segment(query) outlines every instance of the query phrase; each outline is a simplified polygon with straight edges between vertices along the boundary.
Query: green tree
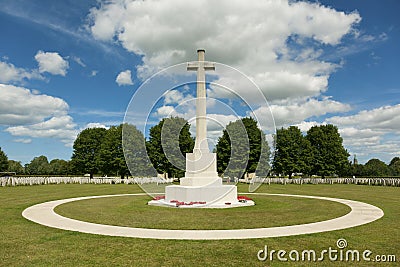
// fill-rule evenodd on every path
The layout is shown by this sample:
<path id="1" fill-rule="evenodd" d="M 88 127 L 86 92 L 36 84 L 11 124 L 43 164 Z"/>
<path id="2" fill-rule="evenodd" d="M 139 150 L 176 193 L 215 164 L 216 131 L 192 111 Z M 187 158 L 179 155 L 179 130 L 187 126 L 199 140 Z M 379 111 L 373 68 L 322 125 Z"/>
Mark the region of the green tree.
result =
<path id="1" fill-rule="evenodd" d="M 389 168 L 391 169 L 392 173 L 392 175 L 396 176 L 400 176 L 400 158 L 398 157 L 394 157 L 389 164 Z"/>
<path id="2" fill-rule="evenodd" d="M 94 174 L 99 170 L 98 165 L 96 160 L 98 152 L 101 148 L 102 141 L 106 133 L 106 129 L 102 128 L 88 128 L 79 133 L 73 145 L 73 153 L 71 161 L 71 164 L 76 173 L 89 173 L 92 179 Z"/>
<path id="3" fill-rule="evenodd" d="M 126 163 L 123 150 L 122 139 L 122 130 L 123 126 L 122 124 L 118 126 L 113 126 L 108 129 L 105 134 L 102 142 L 100 148 L 97 158 L 97 162 L 100 170 L 103 174 L 110 175 L 119 175 L 122 179 L 126 176 L 130 174 Z"/>
<path id="4" fill-rule="evenodd" d="M 362 164 L 356 164 L 352 166 L 352 175 L 355 176 L 366 176 L 365 166 Z"/>
<path id="5" fill-rule="evenodd" d="M 217 169 L 219 173 L 223 173 L 225 176 L 241 178 L 246 171 L 246 167 L 250 165 L 249 162 L 250 148 L 249 139 L 247 135 L 246 129 L 241 119 L 236 121 L 229 123 L 223 131 L 222 136 L 218 140 L 216 145 L 217 161 Z"/>
<path id="6" fill-rule="evenodd" d="M 23 166 L 22 166 L 21 162 L 13 160 L 8 160 L 8 172 L 15 172 L 17 174 L 24 174 L 25 171 Z"/>
<path id="7" fill-rule="evenodd" d="M 127 124 L 123 124 L 123 143 L 124 153 L 127 165 L 132 175 L 136 176 L 149 177 L 156 176 L 157 174 L 151 163 L 146 151 L 146 141 L 142 132 L 141 132 L 133 125 Z"/>
<path id="8" fill-rule="evenodd" d="M 343 146 L 343 140 L 340 135 L 336 126 L 330 124 L 326 125 L 314 126 L 309 129 L 306 137 L 310 142 L 313 149 L 312 173 L 320 175 L 324 178 L 324 177 L 329 175 L 340 174 L 346 167 L 347 169 L 349 163 L 348 158 L 350 155 L 347 151 Z"/>
<path id="9" fill-rule="evenodd" d="M 313 157 L 312 148 L 310 142 L 302 134 L 299 128 L 295 126 L 291 126 L 286 129 L 282 128 L 277 130 L 275 144 L 275 156 L 273 162 L 273 168 L 274 172 L 281 174 L 288 175 L 290 179 L 293 173 L 298 173 L 309 174 L 311 170 L 311 164 Z"/>
<path id="10" fill-rule="evenodd" d="M 50 161 L 49 166 L 49 174 L 56 175 L 66 175 L 71 173 L 69 161 L 64 160 L 60 159 L 54 159 Z"/>
<path id="11" fill-rule="evenodd" d="M 0 171 L 3 172 L 3 171 L 7 171 L 8 167 L 8 160 L 7 155 L 1 150 L 1 146 L 0 148 Z"/>
<path id="12" fill-rule="evenodd" d="M 163 118 L 158 124 L 150 128 L 149 139 L 146 143 L 147 152 L 154 167 L 158 173 L 168 173 L 169 177 L 183 177 L 185 168 L 185 155 L 192 152 L 194 147 L 194 140 L 191 136 L 190 131 L 190 125 L 185 119 L 177 117 Z"/>
<path id="13" fill-rule="evenodd" d="M 223 173 L 228 176 L 242 177 L 245 172 L 256 173 L 261 176 L 266 176 L 268 173 L 270 165 L 269 166 L 270 150 L 265 135 L 257 125 L 257 123 L 252 117 L 246 117 L 229 123 L 224 130 L 216 145 L 217 161 L 217 168 L 219 173 Z"/>
<path id="14" fill-rule="evenodd" d="M 365 175 L 368 176 L 373 176 L 380 177 L 389 176 L 391 175 L 391 171 L 388 165 L 386 165 L 386 163 L 378 159 L 374 158 L 375 159 L 371 159 L 365 164 L 364 169 L 365 167 Z"/>
<path id="15" fill-rule="evenodd" d="M 43 155 L 33 158 L 29 164 L 26 164 L 25 169 L 26 173 L 32 175 L 44 175 L 49 174 L 49 163 L 47 157 Z"/>

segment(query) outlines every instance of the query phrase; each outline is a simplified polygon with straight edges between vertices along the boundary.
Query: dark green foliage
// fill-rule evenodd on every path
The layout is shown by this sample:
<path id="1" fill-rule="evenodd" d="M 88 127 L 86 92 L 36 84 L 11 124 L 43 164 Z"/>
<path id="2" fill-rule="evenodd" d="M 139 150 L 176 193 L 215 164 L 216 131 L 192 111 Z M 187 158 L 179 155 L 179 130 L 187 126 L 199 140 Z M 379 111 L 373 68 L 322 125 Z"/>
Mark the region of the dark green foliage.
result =
<path id="1" fill-rule="evenodd" d="M 387 165 L 382 161 L 378 159 L 370 159 L 364 166 L 364 172 L 366 176 L 377 176 L 375 177 L 389 176 L 392 174 L 391 170 L 388 165 Z"/>
<path id="2" fill-rule="evenodd" d="M 135 126 L 128 124 L 123 124 L 123 141 L 124 153 L 126 161 L 128 168 L 133 176 L 147 177 L 151 177 L 156 176 L 156 171 L 152 166 L 146 151 L 146 143 L 145 139 L 143 135 Z"/>
<path id="3" fill-rule="evenodd" d="M 31 160 L 31 162 L 25 165 L 25 170 L 26 174 L 33 175 L 45 175 L 49 174 L 50 168 L 50 166 L 47 157 L 42 155 L 43 156 L 35 157 L 35 158 Z"/>
<path id="4" fill-rule="evenodd" d="M 71 164 L 74 170 L 75 171 L 82 174 L 89 173 L 91 178 L 93 178 L 93 174 L 98 171 L 98 165 L 96 161 L 98 152 L 100 151 L 102 142 L 104 137 L 106 133 L 106 129 L 100 128 L 89 128 L 82 131 L 78 136 L 74 143 L 73 148 L 73 153 L 71 161 Z"/>
<path id="5" fill-rule="evenodd" d="M 192 152 L 194 147 L 194 139 L 192 138 L 189 130 L 190 126 L 185 119 L 177 117 L 163 118 L 159 123 L 150 129 L 149 139 L 146 143 L 147 152 L 154 167 L 158 173 L 168 173 L 169 177 L 183 177 L 185 169 L 185 155 Z"/>
<path id="6" fill-rule="evenodd" d="M 394 157 L 389 164 L 389 167 L 392 173 L 392 175 L 396 176 L 400 176 L 400 158 L 398 157 Z"/>
<path id="7" fill-rule="evenodd" d="M 217 158 L 217 164 L 218 172 L 228 176 L 241 178 L 245 172 L 251 173 L 255 172 L 260 176 L 267 176 L 269 169 L 269 164 L 270 150 L 265 138 L 265 134 L 258 128 L 257 123 L 253 118 L 247 117 L 228 124 L 224 130 L 223 135 L 219 138 L 216 146 Z"/>
<path id="8" fill-rule="evenodd" d="M 122 124 L 118 126 L 113 126 L 108 129 L 102 140 L 99 151 L 97 155 L 97 161 L 99 169 L 103 174 L 108 175 L 118 175 L 122 178 L 130 174 L 126 163 L 123 151 L 122 140 L 122 130 L 123 126 Z"/>
<path id="9" fill-rule="evenodd" d="M 366 176 L 365 168 L 364 165 L 360 164 L 354 164 L 356 165 L 352 165 L 352 171 L 351 175 L 354 176 L 358 177 L 365 176 Z"/>
<path id="10" fill-rule="evenodd" d="M 299 128 L 295 126 L 291 126 L 287 129 L 282 128 L 277 130 L 275 143 L 275 156 L 273 162 L 273 169 L 275 173 L 289 175 L 290 179 L 293 173 L 297 173 L 310 174 L 311 168 L 311 164 L 313 160 L 313 151 L 309 140 L 304 137 L 301 132 Z"/>
<path id="11" fill-rule="evenodd" d="M 1 150 L 1 146 L 0 149 L 0 171 L 2 172 L 7 171 L 8 167 L 8 160 L 7 155 Z"/>
<path id="12" fill-rule="evenodd" d="M 71 172 L 70 162 L 65 160 L 59 159 L 54 159 L 50 161 L 49 166 L 49 174 L 54 175 L 66 175 L 71 174 L 72 170 Z"/>
<path id="13" fill-rule="evenodd" d="M 247 135 L 246 129 L 241 119 L 236 121 L 229 123 L 224 130 L 222 137 L 219 138 L 216 146 L 217 158 L 217 169 L 219 173 L 223 173 L 225 176 L 241 178 L 246 171 L 246 167 L 251 164 L 249 163 L 250 150 L 249 139 Z"/>
<path id="14" fill-rule="evenodd" d="M 331 175 L 337 175 L 341 173 L 349 165 L 348 160 L 349 154 L 343 146 L 343 141 L 340 135 L 336 126 L 328 124 L 328 125 L 313 126 L 307 133 L 306 139 L 309 140 L 313 150 L 313 160 L 311 164 L 311 173 L 320 175 L 323 177 Z"/>
<path id="15" fill-rule="evenodd" d="M 13 160 L 8 160 L 8 172 L 15 172 L 17 174 L 24 174 L 25 172 L 24 168 L 21 163 L 21 162 Z"/>

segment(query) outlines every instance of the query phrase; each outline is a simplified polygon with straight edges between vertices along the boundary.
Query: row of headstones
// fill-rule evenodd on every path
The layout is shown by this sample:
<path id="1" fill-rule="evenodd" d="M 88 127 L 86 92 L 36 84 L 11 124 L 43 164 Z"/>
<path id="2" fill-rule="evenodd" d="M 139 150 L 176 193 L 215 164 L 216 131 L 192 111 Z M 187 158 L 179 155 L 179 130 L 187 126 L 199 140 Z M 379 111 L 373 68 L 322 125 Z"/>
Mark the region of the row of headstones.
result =
<path id="1" fill-rule="evenodd" d="M 59 184 L 122 184 L 140 184 L 155 183 L 159 184 L 172 183 L 174 179 L 165 179 L 157 177 L 153 177 L 143 178 L 137 177 L 124 179 L 118 178 L 94 178 L 90 179 L 89 177 L 0 177 L 0 186 L 9 186 L 32 185 Z"/>
<path id="2" fill-rule="evenodd" d="M 305 184 L 352 184 L 369 185 L 392 186 L 400 187 L 400 178 L 323 178 L 325 179 L 319 178 L 295 178 L 291 179 L 287 178 L 256 178 L 251 183 L 257 182 L 261 183 L 274 184 L 300 184 L 298 185 Z"/>

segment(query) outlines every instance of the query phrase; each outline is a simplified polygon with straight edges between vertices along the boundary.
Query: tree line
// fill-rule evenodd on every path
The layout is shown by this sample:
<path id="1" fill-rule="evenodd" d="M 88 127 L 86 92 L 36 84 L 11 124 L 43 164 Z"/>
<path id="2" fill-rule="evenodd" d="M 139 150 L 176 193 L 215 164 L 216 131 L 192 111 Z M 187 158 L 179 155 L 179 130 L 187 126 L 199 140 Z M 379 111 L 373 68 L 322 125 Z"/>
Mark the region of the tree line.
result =
<path id="1" fill-rule="evenodd" d="M 336 126 L 328 124 L 329 125 L 312 126 L 304 136 L 298 127 L 294 126 L 278 129 L 276 134 L 275 145 L 275 156 L 273 160 L 273 173 L 286 175 L 290 177 L 294 174 L 298 174 L 305 176 L 317 175 L 322 177 L 331 176 L 350 177 L 355 176 L 362 177 L 373 177 L 400 176 L 400 157 L 394 157 L 388 166 L 385 162 L 375 158 L 370 160 L 365 164 L 359 164 L 355 159 L 353 163 L 348 159 L 350 155 L 343 145 L 343 141 Z"/>
<path id="2" fill-rule="evenodd" d="M 297 126 L 278 129 L 274 138 L 275 151 L 270 151 L 265 135 L 253 118 L 242 118 L 227 125 L 218 140 L 214 150 L 217 154 L 217 166 L 219 174 L 232 177 L 241 177 L 246 173 L 255 173 L 261 177 L 268 175 L 282 175 L 292 177 L 292 174 L 306 176 L 317 175 L 322 177 L 331 176 L 400 176 L 400 158 L 396 157 L 392 159 L 389 165 L 378 159 L 371 159 L 365 165 L 352 163 L 349 159 L 349 154 L 343 145 L 343 141 L 336 126 L 332 125 L 312 126 L 304 136 Z M 46 156 L 36 157 L 23 167 L 20 162 L 9 160 L 0 147 L 0 172 L 14 172 L 18 174 L 35 175 L 76 175 L 89 174 L 91 178 L 95 175 L 126 177 L 131 174 L 137 176 L 154 176 L 158 173 L 168 173 L 168 177 L 183 177 L 185 168 L 185 154 L 192 152 L 194 145 L 194 139 L 191 135 L 189 123 L 182 118 L 177 117 L 163 118 L 158 124 L 150 128 L 148 141 L 144 136 L 134 125 L 124 124 L 107 129 L 101 128 L 88 128 L 79 133 L 73 145 L 73 153 L 70 160 L 54 159 L 49 162 Z M 126 162 L 124 154 L 129 155 Z"/>

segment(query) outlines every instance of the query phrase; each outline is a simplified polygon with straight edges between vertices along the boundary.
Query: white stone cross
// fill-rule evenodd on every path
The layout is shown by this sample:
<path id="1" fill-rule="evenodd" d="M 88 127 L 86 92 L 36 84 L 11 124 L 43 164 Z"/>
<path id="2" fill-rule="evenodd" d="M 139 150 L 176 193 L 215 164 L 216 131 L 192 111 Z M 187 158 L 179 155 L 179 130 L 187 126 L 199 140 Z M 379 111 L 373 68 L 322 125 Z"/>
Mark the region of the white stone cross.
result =
<path id="1" fill-rule="evenodd" d="M 197 77 L 196 116 L 196 135 L 194 151 L 209 152 L 207 137 L 207 132 L 206 109 L 206 92 L 205 71 L 211 70 L 215 70 L 215 64 L 211 62 L 205 62 L 205 51 L 206 50 L 202 49 L 197 50 L 198 56 L 198 62 L 191 62 L 187 64 L 187 71 L 197 71 Z"/>

